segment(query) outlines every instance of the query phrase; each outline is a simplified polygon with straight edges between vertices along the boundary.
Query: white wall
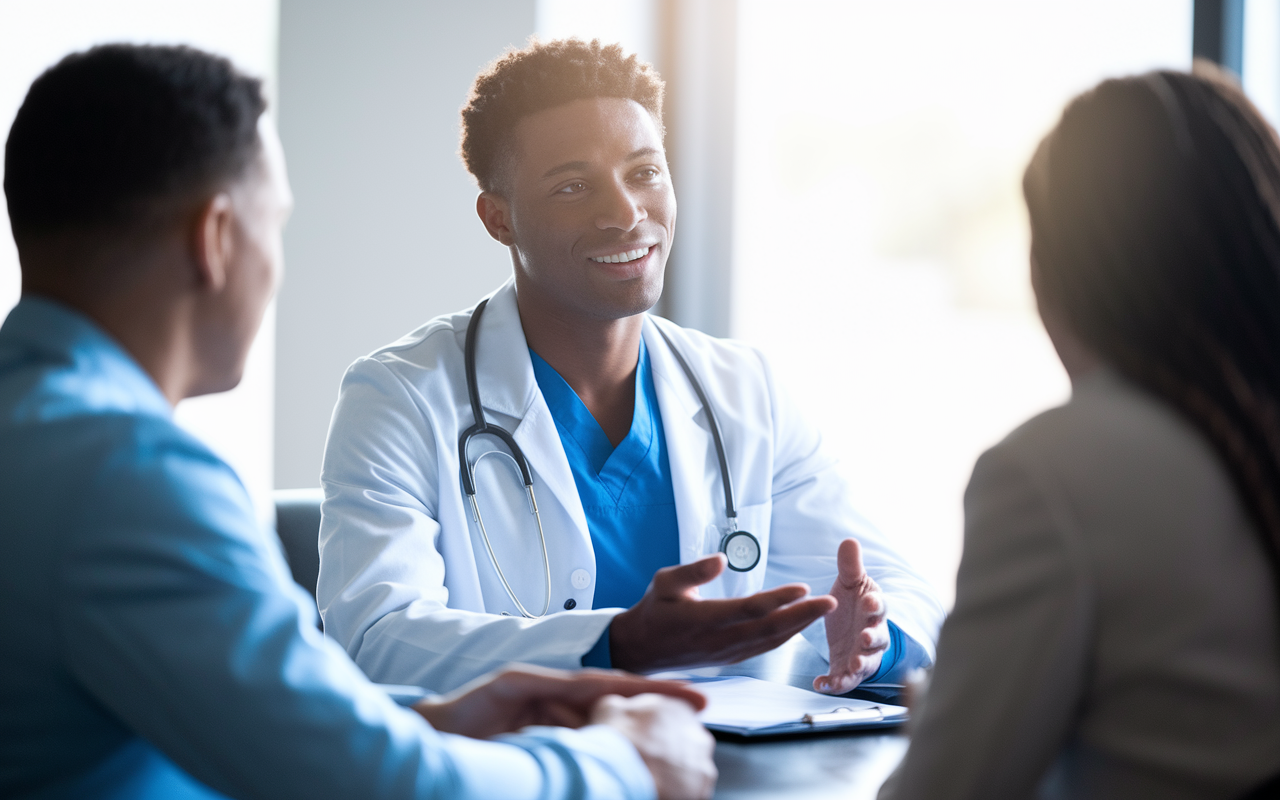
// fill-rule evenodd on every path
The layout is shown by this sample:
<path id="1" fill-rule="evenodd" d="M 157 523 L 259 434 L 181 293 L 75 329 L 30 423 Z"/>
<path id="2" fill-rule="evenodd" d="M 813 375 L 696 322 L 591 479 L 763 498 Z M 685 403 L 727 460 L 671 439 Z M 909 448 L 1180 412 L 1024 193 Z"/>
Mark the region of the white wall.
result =
<path id="1" fill-rule="evenodd" d="M 637 54 L 640 60 L 657 65 L 660 57 L 658 0 L 546 0 L 536 0 L 536 34 L 544 40 L 575 37 L 589 41 L 598 38 L 605 44 L 620 43 L 626 52 Z"/>
<path id="2" fill-rule="evenodd" d="M 275 0 L 0 0 L 0 128 L 5 136 L 32 80 L 64 55 L 100 43 L 119 41 L 146 43 L 185 43 L 227 56 L 243 70 L 267 79 L 269 94 L 274 92 L 278 9 Z M 247 485 L 263 521 L 271 519 L 274 324 L 270 311 L 251 353 L 243 382 L 231 393 L 183 402 L 177 410 L 176 420 L 206 441 L 236 468 Z M 17 254 L 9 232 L 7 214 L 0 214 L 0 317 L 18 301 L 20 282 Z"/>
<path id="3" fill-rule="evenodd" d="M 352 360 L 395 339 L 434 316 L 469 306 L 511 274 L 508 253 L 488 237 L 473 211 L 477 189 L 458 158 L 458 112 L 476 72 L 510 45 L 521 46 L 535 30 L 534 0 L 487 0 L 472 2 L 385 0 L 358 3 L 339 0 L 283 0 L 281 10 L 280 77 L 280 127 L 296 199 L 296 211 L 286 232 L 286 275 L 278 310 L 275 478 L 278 488 L 317 486 L 323 445 L 341 377 Z"/>

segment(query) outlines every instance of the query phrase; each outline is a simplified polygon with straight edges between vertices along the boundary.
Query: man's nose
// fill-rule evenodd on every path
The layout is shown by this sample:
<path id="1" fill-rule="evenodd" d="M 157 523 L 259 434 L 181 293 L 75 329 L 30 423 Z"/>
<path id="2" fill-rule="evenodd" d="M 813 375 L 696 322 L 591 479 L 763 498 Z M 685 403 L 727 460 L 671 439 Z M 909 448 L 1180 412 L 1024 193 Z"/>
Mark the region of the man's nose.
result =
<path id="1" fill-rule="evenodd" d="M 640 196 L 624 184 L 615 184 L 602 194 L 600 206 L 597 213 L 596 227 L 602 230 L 613 229 L 628 231 L 633 229 L 648 216 Z"/>

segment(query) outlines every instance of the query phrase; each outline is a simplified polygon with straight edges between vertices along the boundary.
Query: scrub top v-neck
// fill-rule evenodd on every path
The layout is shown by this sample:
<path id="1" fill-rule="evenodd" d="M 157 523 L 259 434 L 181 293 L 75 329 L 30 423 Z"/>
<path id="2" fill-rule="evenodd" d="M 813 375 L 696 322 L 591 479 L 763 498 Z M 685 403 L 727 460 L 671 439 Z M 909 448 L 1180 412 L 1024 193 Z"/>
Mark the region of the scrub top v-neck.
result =
<path id="1" fill-rule="evenodd" d="M 666 441 L 647 351 L 642 339 L 636 374 L 634 412 L 629 433 L 615 448 L 577 394 L 549 364 L 530 349 L 536 380 L 554 419 L 583 505 L 596 558 L 595 608 L 630 607 L 641 598 L 657 569 L 679 563 L 678 524 Z"/>

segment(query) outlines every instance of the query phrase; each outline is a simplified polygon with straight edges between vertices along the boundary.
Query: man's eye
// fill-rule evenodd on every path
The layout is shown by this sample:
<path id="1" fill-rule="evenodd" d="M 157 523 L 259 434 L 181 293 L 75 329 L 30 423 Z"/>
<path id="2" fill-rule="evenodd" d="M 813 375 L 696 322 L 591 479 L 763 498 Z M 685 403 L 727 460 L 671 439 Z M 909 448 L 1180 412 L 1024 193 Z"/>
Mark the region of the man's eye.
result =
<path id="1" fill-rule="evenodd" d="M 579 182 L 573 182 L 559 189 L 557 193 L 571 194 L 580 192 L 586 189 L 585 183 Z"/>
<path id="2" fill-rule="evenodd" d="M 646 167 L 637 172 L 637 177 L 641 179 L 641 180 L 650 181 L 656 180 L 661 177 L 661 173 L 657 168 L 651 167 Z"/>

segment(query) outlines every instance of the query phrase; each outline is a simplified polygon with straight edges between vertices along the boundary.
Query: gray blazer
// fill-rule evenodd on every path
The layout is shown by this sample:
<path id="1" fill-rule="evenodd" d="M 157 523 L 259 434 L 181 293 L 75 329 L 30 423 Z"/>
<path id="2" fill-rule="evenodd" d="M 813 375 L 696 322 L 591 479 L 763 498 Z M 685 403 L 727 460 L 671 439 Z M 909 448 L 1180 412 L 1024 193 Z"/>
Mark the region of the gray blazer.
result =
<path id="1" fill-rule="evenodd" d="M 1033 418 L 980 458 L 965 496 L 966 530 L 954 610 L 942 630 L 933 682 L 914 722 L 911 745 L 901 767 L 880 792 L 881 800 L 1052 797 L 1095 798 L 1231 798 L 1280 769 L 1280 626 L 1276 582 L 1234 485 L 1207 440 L 1170 408 L 1106 369 L 1077 380 L 1070 403 Z"/>

